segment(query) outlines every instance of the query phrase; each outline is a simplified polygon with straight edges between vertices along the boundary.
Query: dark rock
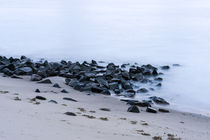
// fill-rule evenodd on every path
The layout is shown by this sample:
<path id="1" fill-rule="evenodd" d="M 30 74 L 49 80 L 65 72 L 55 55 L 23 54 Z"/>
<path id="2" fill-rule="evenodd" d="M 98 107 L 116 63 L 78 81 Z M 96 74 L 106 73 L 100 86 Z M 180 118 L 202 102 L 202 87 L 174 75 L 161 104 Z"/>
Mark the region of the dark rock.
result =
<path id="1" fill-rule="evenodd" d="M 91 91 L 94 93 L 99 93 L 103 92 L 103 89 L 99 87 L 95 87 L 95 86 L 91 88 Z"/>
<path id="2" fill-rule="evenodd" d="M 60 91 L 63 93 L 70 93 L 64 89 Z"/>
<path id="3" fill-rule="evenodd" d="M 75 102 L 79 102 L 76 100 L 68 97 L 64 97 L 63 100 L 71 101 Z"/>
<path id="4" fill-rule="evenodd" d="M 18 75 L 30 75 L 34 72 L 33 71 L 31 67 L 25 67 L 15 70 L 15 73 Z"/>
<path id="5" fill-rule="evenodd" d="M 147 107 L 146 112 L 153 113 L 157 113 L 157 110 L 156 109 L 151 107 Z"/>
<path id="6" fill-rule="evenodd" d="M 112 111 L 110 109 L 106 108 L 100 108 L 100 110 L 105 111 L 109 111 L 107 112 Z"/>
<path id="7" fill-rule="evenodd" d="M 58 101 L 52 100 L 50 100 L 49 103 L 59 104 L 56 102 Z"/>
<path id="8" fill-rule="evenodd" d="M 158 74 L 157 70 L 155 68 L 152 73 L 152 75 L 157 76 Z"/>
<path id="9" fill-rule="evenodd" d="M 125 90 L 132 89 L 133 89 L 132 86 L 133 85 L 129 82 L 122 82 L 122 86 Z"/>
<path id="10" fill-rule="evenodd" d="M 31 77 L 31 81 L 38 81 L 42 80 L 42 77 L 40 75 L 36 74 L 32 74 Z"/>
<path id="11" fill-rule="evenodd" d="M 46 100 L 46 98 L 42 96 L 36 96 L 36 99 L 42 100 Z"/>
<path id="12" fill-rule="evenodd" d="M 5 75 L 10 76 L 14 75 L 13 74 L 13 72 L 7 68 L 4 68 L 2 71 Z"/>
<path id="13" fill-rule="evenodd" d="M 37 83 L 44 84 L 52 84 L 51 80 L 50 79 L 46 79 Z"/>
<path id="14" fill-rule="evenodd" d="M 147 93 L 149 91 L 145 88 L 140 88 L 142 89 L 137 90 L 137 93 Z"/>
<path id="15" fill-rule="evenodd" d="M 137 106 L 133 105 L 129 107 L 127 111 L 128 112 L 136 113 L 140 113 L 140 112 Z"/>
<path id="16" fill-rule="evenodd" d="M 158 111 L 164 113 L 169 113 L 169 110 L 160 108 L 159 109 Z"/>
<path id="17" fill-rule="evenodd" d="M 147 101 L 142 101 L 142 102 L 134 100 L 130 100 L 126 103 L 130 105 L 135 105 L 141 107 L 151 107 L 151 103 Z"/>
<path id="18" fill-rule="evenodd" d="M 168 66 L 161 66 L 162 71 L 163 70 L 167 70 L 171 68 Z"/>
<path id="19" fill-rule="evenodd" d="M 61 88 L 59 84 L 57 83 L 56 83 L 52 86 L 56 88 Z"/>
<path id="20" fill-rule="evenodd" d="M 74 113 L 72 112 L 66 112 L 63 114 L 70 116 L 78 116 Z"/>
<path id="21" fill-rule="evenodd" d="M 18 79 L 22 79 L 24 78 L 14 75 L 12 75 L 11 78 Z"/>
<path id="22" fill-rule="evenodd" d="M 100 84 L 100 86 L 106 86 L 104 87 L 109 88 L 109 84 L 108 83 L 103 77 L 97 77 L 96 80 L 96 82 Z"/>
<path id="23" fill-rule="evenodd" d="M 132 89 L 130 89 L 126 90 L 127 93 L 131 93 L 135 95 L 136 91 Z"/>
<path id="24" fill-rule="evenodd" d="M 173 64 L 173 66 L 178 67 L 182 65 L 179 64 Z"/>
<path id="25" fill-rule="evenodd" d="M 160 83 L 159 83 L 155 86 L 160 87 L 163 85 Z"/>
<path id="26" fill-rule="evenodd" d="M 100 93 L 106 95 L 111 95 L 110 91 L 106 89 L 105 89 Z"/>
<path id="27" fill-rule="evenodd" d="M 130 76 L 128 72 L 126 71 L 125 71 L 121 73 L 123 78 L 126 80 L 130 80 Z"/>
<path id="28" fill-rule="evenodd" d="M 119 86 L 117 82 L 112 82 L 114 83 L 109 83 L 109 89 L 114 90 L 115 89 L 119 89 Z"/>
<path id="29" fill-rule="evenodd" d="M 36 89 L 35 92 L 40 93 L 40 90 L 38 89 Z"/>
<path id="30" fill-rule="evenodd" d="M 154 80 L 159 81 L 163 81 L 163 78 L 157 77 L 159 78 L 155 78 Z"/>
<path id="31" fill-rule="evenodd" d="M 154 96 L 153 96 L 149 98 L 151 99 L 151 100 L 158 104 L 167 105 L 169 105 L 169 103 L 162 98 Z"/>

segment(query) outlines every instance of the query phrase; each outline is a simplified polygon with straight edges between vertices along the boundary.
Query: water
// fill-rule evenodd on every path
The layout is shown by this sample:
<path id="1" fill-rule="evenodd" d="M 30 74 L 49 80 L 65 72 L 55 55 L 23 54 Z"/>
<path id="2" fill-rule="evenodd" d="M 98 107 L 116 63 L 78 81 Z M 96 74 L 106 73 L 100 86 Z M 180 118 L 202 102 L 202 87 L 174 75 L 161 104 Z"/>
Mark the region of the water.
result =
<path id="1" fill-rule="evenodd" d="M 1 55 L 14 56 L 19 56 L 23 54 L 36 59 L 43 57 L 52 60 L 66 59 L 75 60 L 89 60 L 94 59 L 118 62 L 119 63 L 128 62 L 149 63 L 157 65 L 180 63 L 182 67 L 173 68 L 165 74 L 162 88 L 154 93 L 155 94 L 170 100 L 172 108 L 190 112 L 202 113 L 205 114 L 210 113 L 210 67 L 209 63 L 210 53 L 210 4 L 209 0 L 174 0 L 172 1 L 164 0 L 85 0 L 23 0 L 0 0 L 0 49 Z"/>

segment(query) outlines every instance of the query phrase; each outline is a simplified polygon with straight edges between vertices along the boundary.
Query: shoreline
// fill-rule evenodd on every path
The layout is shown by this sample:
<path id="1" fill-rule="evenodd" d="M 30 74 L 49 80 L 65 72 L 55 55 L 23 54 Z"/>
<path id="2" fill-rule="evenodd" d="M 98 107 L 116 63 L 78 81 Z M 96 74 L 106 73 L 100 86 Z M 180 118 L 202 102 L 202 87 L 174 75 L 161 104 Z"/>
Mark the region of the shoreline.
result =
<path id="1" fill-rule="evenodd" d="M 210 133 L 210 118 L 201 115 L 170 110 L 170 113 L 159 113 L 155 114 L 146 112 L 144 107 L 139 107 L 141 113 L 131 113 L 126 111 L 129 105 L 113 97 L 99 94 L 93 94 L 89 95 L 86 93 L 77 91 L 66 85 L 65 84 L 65 79 L 60 77 L 52 77 L 48 78 L 54 83 L 58 83 L 61 87 L 59 88 L 52 87 L 53 84 L 40 84 L 30 81 L 30 76 L 23 76 L 23 79 L 14 79 L 0 76 L 0 91 L 1 89 L 0 99 L 1 103 L 0 108 L 2 114 L 0 117 L 1 123 L 5 127 L 1 127 L 0 132 L 0 139 L 9 140 L 20 138 L 35 140 L 50 139 L 52 140 L 57 139 L 66 139 L 66 136 L 76 140 L 82 139 L 98 139 L 102 140 L 109 139 L 142 139 L 149 140 L 159 138 L 173 140 L 196 140 L 200 139 L 204 140 L 208 140 Z M 37 96 L 43 96 L 48 100 L 30 100 Z M 74 102 L 62 99 L 65 97 L 77 100 L 79 102 Z M 73 113 L 77 116 L 71 116 L 64 114 L 67 112 Z M 62 88 L 69 92 L 70 93 L 61 93 Z M 40 89 L 40 93 L 33 92 L 38 88 Z M 57 101 L 57 104 L 48 101 L 51 100 Z M 100 110 L 101 108 L 109 109 L 108 111 Z"/>

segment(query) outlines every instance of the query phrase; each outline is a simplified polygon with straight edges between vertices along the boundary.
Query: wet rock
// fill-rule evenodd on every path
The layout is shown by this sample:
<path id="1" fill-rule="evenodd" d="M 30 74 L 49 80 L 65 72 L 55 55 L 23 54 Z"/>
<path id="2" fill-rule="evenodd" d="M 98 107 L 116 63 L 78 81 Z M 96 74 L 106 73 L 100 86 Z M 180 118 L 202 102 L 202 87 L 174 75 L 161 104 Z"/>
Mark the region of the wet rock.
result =
<path id="1" fill-rule="evenodd" d="M 72 112 L 66 112 L 63 114 L 70 116 L 78 116 L 74 113 Z"/>
<path id="2" fill-rule="evenodd" d="M 125 81 L 126 82 L 122 81 L 122 85 L 123 89 L 128 90 L 129 89 L 133 89 L 132 86 L 133 85 L 129 82 Z"/>
<path id="3" fill-rule="evenodd" d="M 3 73 L 8 76 L 12 76 L 13 74 L 13 72 L 7 68 L 5 68 L 2 70 L 2 74 Z"/>
<path id="4" fill-rule="evenodd" d="M 14 75 L 12 75 L 11 78 L 18 79 L 22 79 L 24 78 Z"/>
<path id="5" fill-rule="evenodd" d="M 169 113 L 170 111 L 166 109 L 161 108 L 160 107 L 158 111 L 164 113 Z"/>
<path id="6" fill-rule="evenodd" d="M 156 109 L 151 107 L 147 107 L 146 112 L 153 113 L 157 113 L 157 110 Z"/>
<path id="7" fill-rule="evenodd" d="M 75 102 L 79 102 L 78 101 L 72 98 L 66 97 L 64 97 L 63 100 L 71 101 Z"/>
<path id="8" fill-rule="evenodd" d="M 146 88 L 142 88 L 138 90 L 137 89 L 137 93 L 145 93 L 149 92 Z"/>
<path id="9" fill-rule="evenodd" d="M 15 74 L 20 75 L 30 75 L 34 72 L 33 71 L 31 67 L 25 67 L 15 70 Z"/>
<path id="10" fill-rule="evenodd" d="M 163 81 L 163 78 L 157 77 L 159 78 L 155 78 L 154 80 L 159 81 Z"/>
<path id="11" fill-rule="evenodd" d="M 103 92 L 103 89 L 99 87 L 91 87 L 91 91 L 94 93 L 99 93 Z"/>
<path id="12" fill-rule="evenodd" d="M 52 86 L 56 88 L 61 88 L 59 84 L 57 83 L 56 83 Z"/>
<path id="13" fill-rule="evenodd" d="M 35 90 L 36 93 L 40 93 L 40 90 L 38 89 Z"/>
<path id="14" fill-rule="evenodd" d="M 160 83 L 159 83 L 155 86 L 160 87 L 163 85 Z"/>
<path id="15" fill-rule="evenodd" d="M 128 72 L 126 71 L 125 71 L 121 73 L 123 78 L 126 80 L 130 80 L 130 76 Z"/>
<path id="16" fill-rule="evenodd" d="M 51 80 L 50 79 L 46 79 L 37 83 L 44 84 L 52 84 Z"/>
<path id="17" fill-rule="evenodd" d="M 162 71 L 163 70 L 167 70 L 170 69 L 170 66 L 161 66 Z"/>
<path id="18" fill-rule="evenodd" d="M 151 107 L 151 103 L 147 101 L 140 101 L 142 102 L 134 100 L 130 100 L 126 103 L 130 105 L 135 105 L 141 107 Z"/>
<path id="19" fill-rule="evenodd" d="M 100 93 L 106 95 L 111 95 L 110 91 L 106 89 L 105 89 Z"/>
<path id="20" fill-rule="evenodd" d="M 129 107 L 127 111 L 128 112 L 136 113 L 140 113 L 140 112 L 137 106 L 133 105 Z"/>
<path id="21" fill-rule="evenodd" d="M 112 82 L 114 83 L 109 83 L 109 89 L 114 90 L 115 89 L 119 89 L 119 86 L 117 82 Z"/>
<path id="22" fill-rule="evenodd" d="M 167 105 L 169 105 L 169 103 L 165 100 L 162 98 L 154 96 L 150 97 L 151 100 L 158 104 Z"/>
<path id="23" fill-rule="evenodd" d="M 110 109 L 106 108 L 100 108 L 100 110 L 110 112 L 108 111 L 112 111 Z"/>
<path id="24" fill-rule="evenodd" d="M 157 70 L 155 68 L 152 73 L 153 76 L 157 76 L 158 74 Z"/>
<path id="25" fill-rule="evenodd" d="M 70 93 L 64 89 L 60 91 L 63 93 Z"/>
<path id="26" fill-rule="evenodd" d="M 58 101 L 52 100 L 50 100 L 49 103 L 59 104 L 56 102 Z"/>
<path id="27" fill-rule="evenodd" d="M 40 75 L 36 74 L 32 74 L 31 77 L 31 81 L 38 81 L 42 80 L 42 77 Z"/>
<path id="28" fill-rule="evenodd" d="M 46 98 L 42 96 L 36 96 L 35 98 L 39 100 L 46 100 Z"/>

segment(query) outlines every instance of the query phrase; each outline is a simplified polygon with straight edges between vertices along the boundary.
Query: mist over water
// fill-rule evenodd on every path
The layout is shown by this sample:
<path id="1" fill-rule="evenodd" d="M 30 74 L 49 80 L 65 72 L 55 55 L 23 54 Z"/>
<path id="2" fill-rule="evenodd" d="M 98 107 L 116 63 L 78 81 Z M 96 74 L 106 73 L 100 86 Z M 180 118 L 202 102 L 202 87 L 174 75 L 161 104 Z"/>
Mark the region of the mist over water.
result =
<path id="1" fill-rule="evenodd" d="M 80 60 L 89 60 L 94 59 L 99 60 L 112 61 L 118 63 L 137 62 L 140 64 L 166 65 L 181 64 L 181 67 L 174 67 L 164 75 L 163 87 L 159 90 L 155 91 L 154 95 L 160 96 L 166 98 L 172 103 L 171 107 L 180 110 L 205 114 L 210 113 L 210 50 L 210 4 L 209 0 L 178 0 L 174 1 L 162 0 L 78 0 L 18 0 L 0 0 L 0 49 L 1 55 L 14 56 L 26 55 L 35 59 L 44 58 L 56 61 L 63 59 L 75 61 Z"/>

